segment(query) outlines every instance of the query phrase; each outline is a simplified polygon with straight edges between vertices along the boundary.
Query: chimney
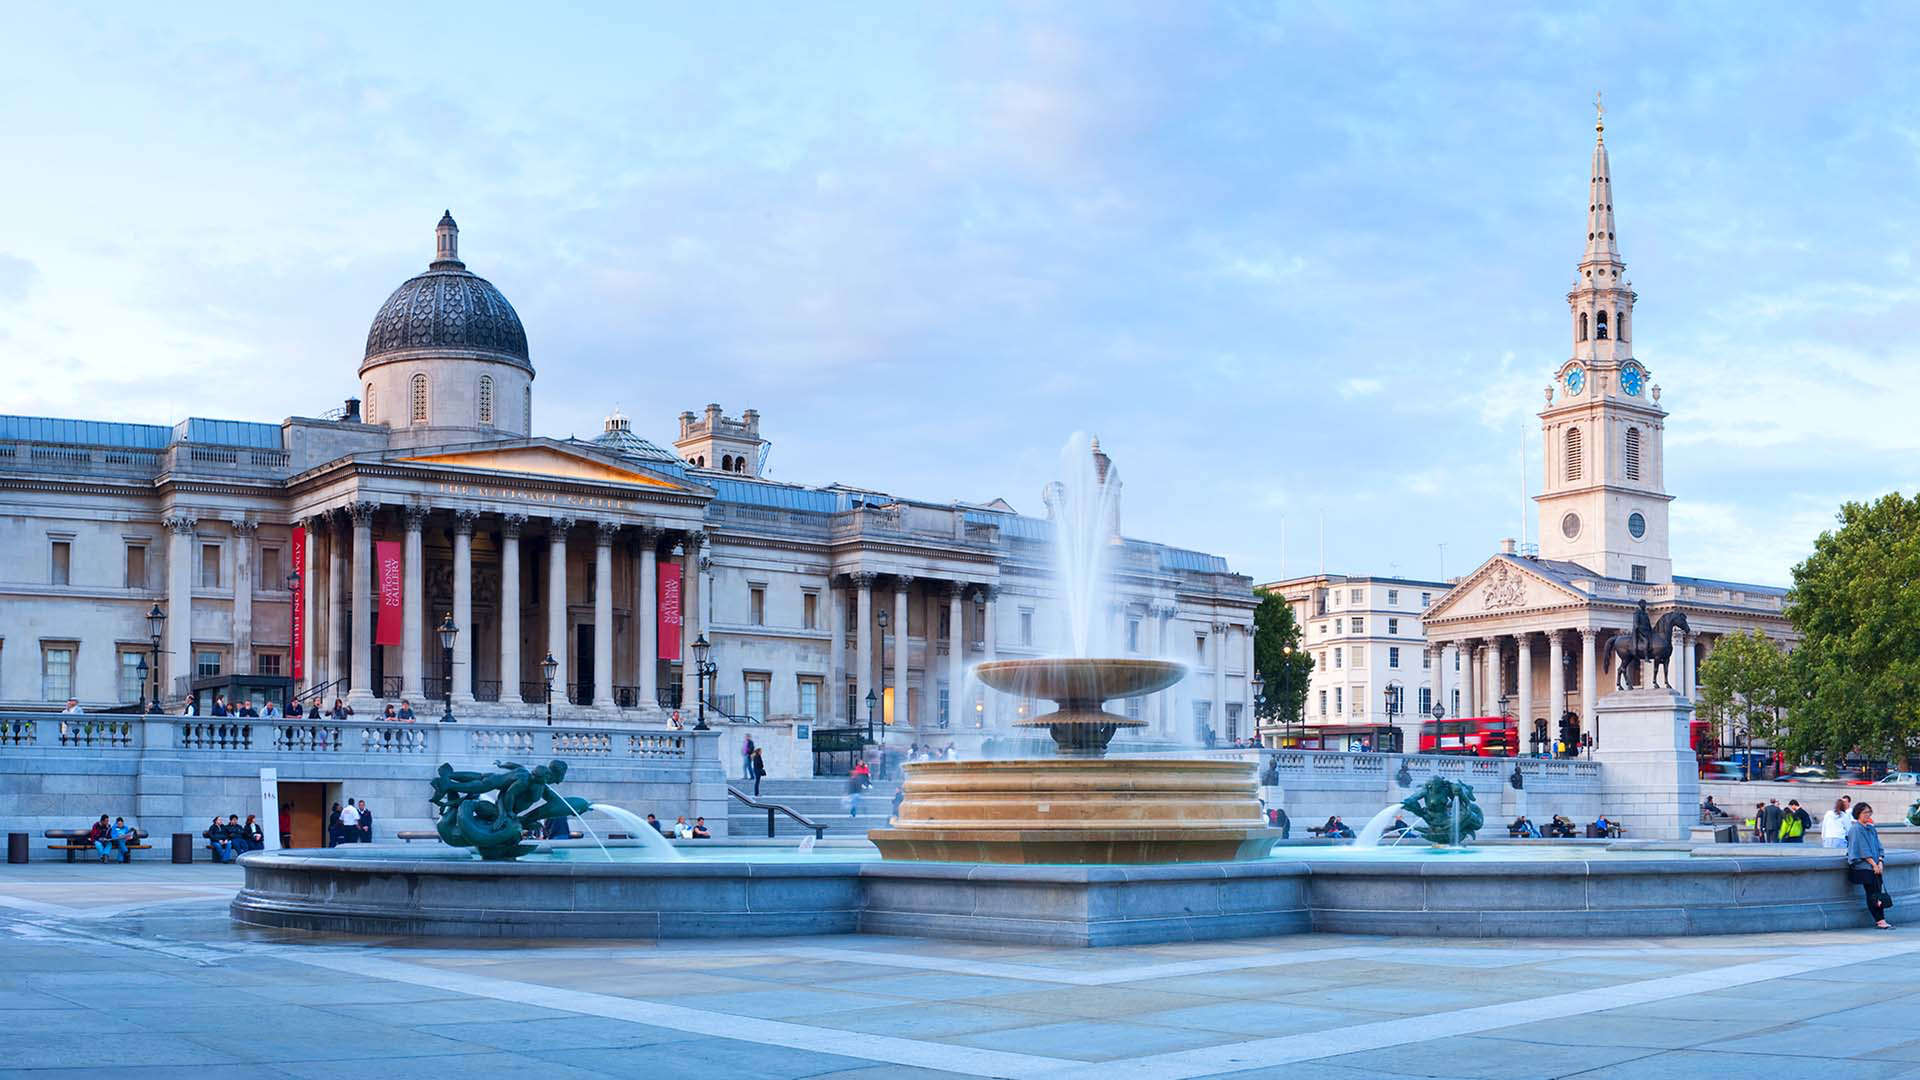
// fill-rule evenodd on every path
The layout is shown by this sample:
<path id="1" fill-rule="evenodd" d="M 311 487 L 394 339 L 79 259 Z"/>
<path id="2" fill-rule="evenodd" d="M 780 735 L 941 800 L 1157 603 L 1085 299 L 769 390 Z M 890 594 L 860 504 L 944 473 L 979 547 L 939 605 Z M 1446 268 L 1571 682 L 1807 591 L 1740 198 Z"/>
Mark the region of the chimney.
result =
<path id="1" fill-rule="evenodd" d="M 353 423 L 361 423 L 360 402 L 359 398 L 349 397 L 345 399 L 342 418 L 342 422 Z"/>
<path id="2" fill-rule="evenodd" d="M 1516 541 L 1512 538 L 1504 538 L 1501 542 L 1501 554 L 1512 555 L 1516 553 Z"/>

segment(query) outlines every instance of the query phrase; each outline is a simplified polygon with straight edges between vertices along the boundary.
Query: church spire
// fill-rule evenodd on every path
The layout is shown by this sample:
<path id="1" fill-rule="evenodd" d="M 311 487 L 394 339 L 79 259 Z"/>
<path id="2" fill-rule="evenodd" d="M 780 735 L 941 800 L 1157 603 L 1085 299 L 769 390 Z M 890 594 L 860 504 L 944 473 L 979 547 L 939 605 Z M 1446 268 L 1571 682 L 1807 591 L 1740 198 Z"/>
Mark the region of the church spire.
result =
<path id="1" fill-rule="evenodd" d="M 1581 265 L 1582 269 L 1604 266 L 1615 271 L 1623 267 L 1615 238 L 1609 161 L 1604 141 L 1604 108 L 1600 96 L 1596 93 L 1596 141 L 1592 156 L 1590 175 L 1590 201 L 1587 245 Z"/>

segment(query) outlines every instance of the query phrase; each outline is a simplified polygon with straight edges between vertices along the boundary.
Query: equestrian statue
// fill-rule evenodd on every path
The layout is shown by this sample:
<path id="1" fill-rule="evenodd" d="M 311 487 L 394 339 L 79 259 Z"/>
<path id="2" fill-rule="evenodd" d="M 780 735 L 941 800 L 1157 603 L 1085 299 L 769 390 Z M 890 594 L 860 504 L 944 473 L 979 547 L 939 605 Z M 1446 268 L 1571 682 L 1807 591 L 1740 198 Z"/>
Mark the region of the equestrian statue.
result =
<path id="1" fill-rule="evenodd" d="M 1670 666 L 1673 650 L 1672 634 L 1675 627 L 1690 633 L 1691 629 L 1684 614 L 1677 610 L 1666 613 L 1655 622 L 1650 617 L 1646 602 L 1643 598 L 1637 604 L 1632 631 L 1613 634 L 1607 639 L 1603 649 L 1608 664 L 1616 670 L 1616 690 L 1630 689 L 1640 681 L 1640 665 L 1644 662 L 1652 664 L 1652 686 L 1671 689 Z"/>

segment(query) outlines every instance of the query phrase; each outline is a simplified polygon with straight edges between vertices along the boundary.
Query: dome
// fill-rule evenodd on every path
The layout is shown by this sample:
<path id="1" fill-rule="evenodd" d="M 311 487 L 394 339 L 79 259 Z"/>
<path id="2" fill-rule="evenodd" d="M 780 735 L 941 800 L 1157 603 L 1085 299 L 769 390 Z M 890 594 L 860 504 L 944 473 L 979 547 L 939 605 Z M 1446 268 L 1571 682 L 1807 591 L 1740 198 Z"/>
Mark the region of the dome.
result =
<path id="1" fill-rule="evenodd" d="M 468 271 L 457 256 L 457 227 L 448 212 L 437 226 L 436 257 L 427 271 L 406 281 L 391 294 L 375 317 L 369 331 L 361 371 L 381 361 L 437 357 L 456 357 L 495 360 L 531 370 L 525 333 L 519 317 L 505 297 L 490 282 Z"/>

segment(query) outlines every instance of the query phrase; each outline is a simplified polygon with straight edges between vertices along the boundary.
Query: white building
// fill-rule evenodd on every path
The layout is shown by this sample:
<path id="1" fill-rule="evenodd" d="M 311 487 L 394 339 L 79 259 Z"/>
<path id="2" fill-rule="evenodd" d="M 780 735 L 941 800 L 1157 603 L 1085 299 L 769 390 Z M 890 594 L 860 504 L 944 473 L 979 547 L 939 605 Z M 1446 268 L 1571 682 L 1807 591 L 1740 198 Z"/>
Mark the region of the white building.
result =
<path id="1" fill-rule="evenodd" d="M 1416 748 L 1419 724 L 1433 704 L 1433 656 L 1427 649 L 1420 622 L 1433 601 L 1450 588 L 1444 583 L 1397 578 L 1318 574 L 1259 585 L 1258 591 L 1278 594 L 1287 601 L 1300 628 L 1302 645 L 1314 662 L 1304 711 L 1304 723 L 1314 727 L 1355 729 L 1347 738 L 1352 748 L 1375 748 L 1370 735 L 1357 729 L 1396 726 L 1402 731 L 1406 749 Z M 1273 744 L 1278 738 L 1277 724 L 1262 732 L 1263 741 Z"/>

